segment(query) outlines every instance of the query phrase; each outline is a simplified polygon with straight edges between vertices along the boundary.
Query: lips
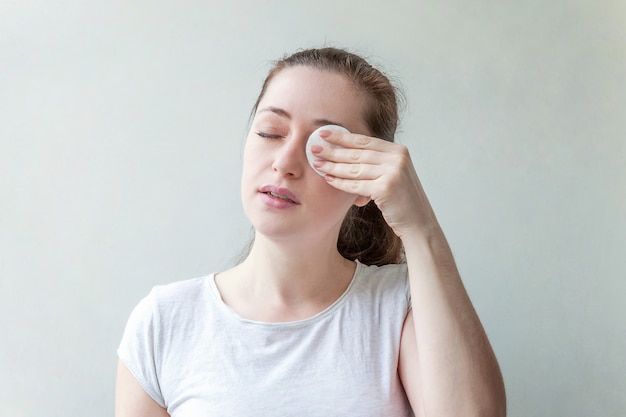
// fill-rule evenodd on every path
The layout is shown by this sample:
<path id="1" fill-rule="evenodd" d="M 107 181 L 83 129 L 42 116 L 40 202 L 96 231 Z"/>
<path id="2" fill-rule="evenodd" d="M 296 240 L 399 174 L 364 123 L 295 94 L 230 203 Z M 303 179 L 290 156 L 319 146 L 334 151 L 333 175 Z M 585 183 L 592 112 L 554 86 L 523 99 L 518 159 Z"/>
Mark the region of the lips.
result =
<path id="1" fill-rule="evenodd" d="M 285 188 L 272 185 L 267 185 L 262 187 L 261 187 L 259 191 L 273 198 L 279 199 L 291 204 L 300 204 L 296 196 L 292 192 Z"/>

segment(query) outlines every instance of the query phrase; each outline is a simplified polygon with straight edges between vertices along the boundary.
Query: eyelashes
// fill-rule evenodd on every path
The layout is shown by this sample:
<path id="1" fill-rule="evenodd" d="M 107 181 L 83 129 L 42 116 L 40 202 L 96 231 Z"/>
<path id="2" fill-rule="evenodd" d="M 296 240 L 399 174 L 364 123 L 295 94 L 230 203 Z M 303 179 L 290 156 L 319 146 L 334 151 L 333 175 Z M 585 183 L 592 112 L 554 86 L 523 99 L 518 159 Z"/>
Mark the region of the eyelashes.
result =
<path id="1" fill-rule="evenodd" d="M 284 136 L 277 134 L 273 134 L 265 132 L 259 131 L 255 133 L 259 136 L 259 137 L 267 139 L 280 139 Z"/>

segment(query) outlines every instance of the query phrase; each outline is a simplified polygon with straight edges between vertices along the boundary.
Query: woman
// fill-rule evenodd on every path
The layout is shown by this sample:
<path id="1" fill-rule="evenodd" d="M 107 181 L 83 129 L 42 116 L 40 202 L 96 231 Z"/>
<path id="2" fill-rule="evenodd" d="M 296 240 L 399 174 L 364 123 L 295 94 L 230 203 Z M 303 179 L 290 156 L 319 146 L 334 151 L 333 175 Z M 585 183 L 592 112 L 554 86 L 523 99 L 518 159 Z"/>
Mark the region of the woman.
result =
<path id="1" fill-rule="evenodd" d="M 245 260 L 230 270 L 156 288 L 133 311 L 120 346 L 116 398 L 116 416 L 345 416 L 505 416 L 505 394 L 500 370 L 487 338 L 460 279 L 447 242 L 418 179 L 406 148 L 393 142 L 398 121 L 396 92 L 386 77 L 360 57 L 343 50 L 326 48 L 301 51 L 278 61 L 266 79 L 256 104 L 244 154 L 241 192 L 244 209 L 255 229 L 255 240 Z M 306 142 L 313 131 L 326 124 L 343 126 L 349 133 L 324 128 L 319 134 L 329 145 L 310 145 L 310 152 L 316 157 L 310 166 L 306 156 Z"/>

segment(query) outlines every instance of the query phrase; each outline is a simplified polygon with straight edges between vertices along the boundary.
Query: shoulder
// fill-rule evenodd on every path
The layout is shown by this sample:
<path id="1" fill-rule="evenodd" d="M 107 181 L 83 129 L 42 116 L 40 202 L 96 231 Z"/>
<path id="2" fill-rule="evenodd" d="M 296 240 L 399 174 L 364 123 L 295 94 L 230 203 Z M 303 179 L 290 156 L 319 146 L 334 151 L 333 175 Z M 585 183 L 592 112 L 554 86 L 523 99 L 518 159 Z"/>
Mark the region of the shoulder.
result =
<path id="1" fill-rule="evenodd" d="M 366 265 L 359 262 L 360 274 L 368 276 L 374 276 L 378 278 L 387 279 L 401 279 L 407 275 L 407 263 L 393 264 L 389 264 L 381 266 L 371 265 Z"/>
<path id="2" fill-rule="evenodd" d="M 351 321 L 351 327 L 358 328 L 368 341 L 376 339 L 381 352 L 394 352 L 398 351 L 403 324 L 411 307 L 410 291 L 406 264 L 397 264 L 381 266 L 368 266 L 359 264 L 351 290 L 351 295 L 346 303 L 347 316 Z"/>
<path id="3" fill-rule="evenodd" d="M 207 308 L 208 302 L 212 296 L 212 280 L 213 274 L 207 276 L 174 282 L 168 284 L 155 286 L 151 291 L 147 297 L 155 315 L 163 320 L 173 319 L 179 316 L 187 316 L 195 314 Z"/>
<path id="4" fill-rule="evenodd" d="M 408 302 L 410 299 L 410 290 L 408 278 L 408 271 L 406 263 L 398 264 L 390 264 L 382 266 L 368 265 L 358 263 L 355 283 L 361 291 L 365 291 L 372 294 L 375 294 L 380 297 L 389 298 L 404 298 Z"/>
<path id="5" fill-rule="evenodd" d="M 210 282 L 212 275 L 184 280 L 162 285 L 155 286 L 150 293 L 156 303 L 163 304 L 161 303 L 170 304 L 184 303 L 202 296 L 205 290 L 209 289 Z"/>
<path id="6" fill-rule="evenodd" d="M 165 285 L 155 286 L 134 308 L 128 320 L 121 340 L 118 349 L 119 358 L 132 374 L 146 392 L 162 406 L 166 403 L 161 393 L 160 378 L 168 353 L 175 352 L 179 344 L 188 341 L 194 329 L 188 323 L 194 324 L 193 315 L 201 312 L 202 300 L 209 296 L 209 276 L 176 282 Z"/>
<path id="7" fill-rule="evenodd" d="M 181 314 L 186 314 L 204 304 L 210 292 L 210 279 L 212 275 L 208 276 L 179 281 L 163 285 L 154 286 L 151 290 L 136 306 L 131 314 L 130 320 L 134 321 L 153 322 L 154 325 L 161 321 L 165 321 Z"/>
<path id="8" fill-rule="evenodd" d="M 398 264 L 390 264 L 382 266 L 360 264 L 358 263 L 357 277 L 360 281 L 385 288 L 403 286 L 408 282 L 408 271 L 406 263 Z"/>

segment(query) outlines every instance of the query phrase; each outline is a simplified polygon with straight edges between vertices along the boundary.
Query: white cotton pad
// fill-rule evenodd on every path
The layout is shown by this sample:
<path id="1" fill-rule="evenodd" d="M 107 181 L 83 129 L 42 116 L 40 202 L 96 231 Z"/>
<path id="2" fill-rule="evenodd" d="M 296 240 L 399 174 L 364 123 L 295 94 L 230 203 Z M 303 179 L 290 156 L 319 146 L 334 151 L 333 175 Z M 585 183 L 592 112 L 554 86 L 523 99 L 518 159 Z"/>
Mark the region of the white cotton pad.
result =
<path id="1" fill-rule="evenodd" d="M 314 156 L 309 148 L 313 145 L 318 145 L 335 148 L 340 148 L 340 146 L 332 144 L 323 140 L 319 135 L 319 132 L 323 130 L 332 130 L 341 131 L 345 133 L 350 133 L 348 130 L 341 126 L 335 125 L 325 125 L 315 130 L 309 137 L 306 146 L 306 153 L 307 159 L 310 165 L 318 174 L 322 176 L 327 175 L 314 167 L 313 162 L 318 157 Z"/>

